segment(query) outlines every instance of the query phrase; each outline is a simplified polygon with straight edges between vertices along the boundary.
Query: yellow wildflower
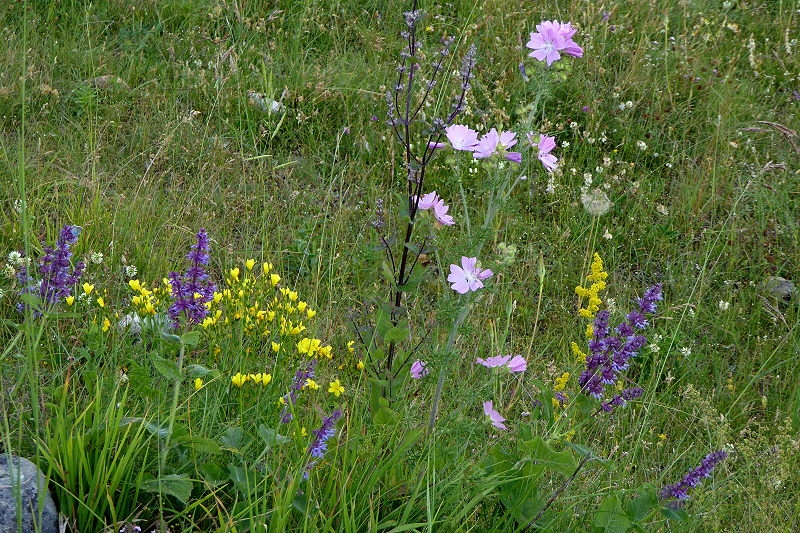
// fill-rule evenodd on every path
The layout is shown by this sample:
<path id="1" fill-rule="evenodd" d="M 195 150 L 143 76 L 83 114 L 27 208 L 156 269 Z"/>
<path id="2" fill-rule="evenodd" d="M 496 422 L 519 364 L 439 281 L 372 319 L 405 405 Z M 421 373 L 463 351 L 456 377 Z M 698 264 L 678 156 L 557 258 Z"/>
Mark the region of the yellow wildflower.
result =
<path id="1" fill-rule="evenodd" d="M 236 267 L 230 270 L 230 277 L 232 281 L 237 282 L 239 281 L 240 268 Z"/>
<path id="2" fill-rule="evenodd" d="M 67 296 L 65 300 L 68 306 L 72 306 L 74 302 L 75 299 L 74 296 L 70 295 L 71 296 Z"/>
<path id="3" fill-rule="evenodd" d="M 268 262 L 264 262 L 262 265 L 263 275 L 268 275 L 272 269 L 273 268 L 272 264 Z"/>
<path id="4" fill-rule="evenodd" d="M 254 267 L 255 263 L 255 260 L 251 259 L 249 259 L 245 261 L 245 265 L 248 271 L 252 271 Z"/>
<path id="5" fill-rule="evenodd" d="M 199 377 L 194 380 L 194 388 L 197 392 L 198 391 L 203 387 L 203 380 Z"/>
<path id="6" fill-rule="evenodd" d="M 298 302 L 298 303 L 296 308 L 298 312 L 302 313 L 306 310 L 307 306 L 307 302 L 303 301 Z"/>
<path id="7" fill-rule="evenodd" d="M 581 351 L 576 342 L 571 342 L 571 348 L 572 352 L 576 357 L 576 361 L 580 364 L 584 364 L 587 358 L 587 354 Z"/>
<path id="8" fill-rule="evenodd" d="M 329 383 L 328 392 L 334 394 L 338 398 L 345 390 L 338 379 L 337 379 Z"/>
<path id="9" fill-rule="evenodd" d="M 308 388 L 312 390 L 317 390 L 321 387 L 312 379 L 307 377 L 304 387 Z"/>
<path id="10" fill-rule="evenodd" d="M 270 277 L 270 282 L 273 287 L 274 287 L 280 282 L 281 278 L 278 274 L 273 273 Z"/>
<path id="11" fill-rule="evenodd" d="M 86 282 L 82 285 L 85 295 L 90 295 L 94 289 L 94 285 L 87 282 Z"/>
<path id="12" fill-rule="evenodd" d="M 570 374 L 569 372 L 565 372 L 559 377 L 555 379 L 555 384 L 553 390 L 556 391 L 562 391 L 565 387 L 568 380 L 569 380 Z"/>
<path id="13" fill-rule="evenodd" d="M 237 387 L 242 387 L 242 385 L 246 382 L 248 378 L 240 373 L 238 373 L 231 377 L 231 379 L 232 383 Z"/>
<path id="14" fill-rule="evenodd" d="M 107 317 L 103 319 L 103 324 L 102 329 L 105 333 L 106 332 L 111 328 L 111 323 L 110 321 Z"/>
<path id="15" fill-rule="evenodd" d="M 280 350 L 281 344 L 273 341 L 271 344 L 272 350 L 277 353 Z"/>
<path id="16" fill-rule="evenodd" d="M 356 366 L 357 369 L 359 370 L 363 370 L 365 367 L 363 360 L 359 360 Z"/>
<path id="17" fill-rule="evenodd" d="M 96 301 L 98 305 L 102 308 L 106 307 L 105 306 L 105 303 L 103 297 L 98 297 Z"/>
<path id="18" fill-rule="evenodd" d="M 311 309 L 308 309 L 307 313 L 306 313 L 308 318 L 310 319 L 314 317 L 316 315 L 316 311 Z"/>
<path id="19" fill-rule="evenodd" d="M 137 291 L 141 291 L 142 287 L 140 281 L 136 279 L 131 279 L 128 283 L 132 290 Z"/>

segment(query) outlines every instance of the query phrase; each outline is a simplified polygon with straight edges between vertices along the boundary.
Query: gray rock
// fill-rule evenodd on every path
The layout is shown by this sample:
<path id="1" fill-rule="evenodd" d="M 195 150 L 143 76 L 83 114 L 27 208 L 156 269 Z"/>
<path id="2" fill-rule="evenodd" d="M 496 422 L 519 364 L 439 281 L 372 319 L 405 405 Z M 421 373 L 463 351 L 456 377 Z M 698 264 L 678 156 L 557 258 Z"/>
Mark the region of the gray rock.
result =
<path id="1" fill-rule="evenodd" d="M 798 294 L 798 290 L 791 281 L 781 277 L 775 276 L 769 276 L 764 281 L 761 288 L 765 295 L 773 297 L 778 299 L 787 301 Z"/>
<path id="2" fill-rule="evenodd" d="M 45 477 L 33 462 L 23 458 L 3 453 L 0 456 L 0 533 L 18 533 L 17 506 L 19 501 L 16 497 L 21 496 L 22 510 L 22 533 L 59 533 L 58 513 L 53 499 L 48 490 L 44 495 L 43 511 L 40 518 L 38 511 L 38 498 L 46 483 Z"/>

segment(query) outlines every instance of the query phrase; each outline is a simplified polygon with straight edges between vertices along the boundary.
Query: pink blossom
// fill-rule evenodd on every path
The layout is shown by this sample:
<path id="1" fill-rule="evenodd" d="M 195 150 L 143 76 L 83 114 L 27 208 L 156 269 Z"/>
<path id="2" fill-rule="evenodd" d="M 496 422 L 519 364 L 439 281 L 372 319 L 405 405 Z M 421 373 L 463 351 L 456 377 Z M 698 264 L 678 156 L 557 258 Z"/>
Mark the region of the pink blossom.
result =
<path id="1" fill-rule="evenodd" d="M 426 368 L 427 364 L 417 359 L 412 365 L 410 369 L 410 374 L 413 379 L 421 379 L 429 374 L 429 370 Z"/>
<path id="2" fill-rule="evenodd" d="M 475 147 L 473 155 L 474 159 L 479 159 L 488 158 L 496 154 L 500 154 L 510 161 L 520 163 L 522 157 L 521 153 L 515 152 L 506 152 L 507 149 L 513 146 L 517 143 L 515 131 L 498 132 L 493 128 L 483 136 Z"/>
<path id="3" fill-rule="evenodd" d="M 477 358 L 476 363 L 484 366 L 488 368 L 492 368 L 497 367 L 504 366 L 508 363 L 512 356 L 493 356 L 486 359 Z"/>
<path id="4" fill-rule="evenodd" d="M 447 214 L 449 208 L 441 198 L 433 204 L 434 216 L 438 223 L 442 225 L 454 225 L 454 220 L 452 216 Z"/>
<path id="5" fill-rule="evenodd" d="M 530 143 L 537 149 L 538 153 L 537 157 L 542 163 L 546 170 L 549 172 L 553 171 L 557 166 L 557 158 L 550 153 L 556 146 L 555 138 L 547 135 L 540 134 L 537 142 L 536 140 L 535 142 L 536 134 L 532 133 L 528 133 L 527 136 Z"/>
<path id="6" fill-rule="evenodd" d="M 511 373 L 520 373 L 525 371 L 527 367 L 527 363 L 525 359 L 520 355 L 516 355 L 508 362 L 507 367 Z"/>
<path id="7" fill-rule="evenodd" d="M 491 400 L 483 402 L 483 407 L 484 413 L 490 420 L 492 424 L 498 429 L 507 430 L 507 427 L 503 423 L 506 419 L 496 410 L 493 407 L 493 403 Z"/>
<path id="8" fill-rule="evenodd" d="M 572 36 L 576 33 L 576 29 L 569 22 L 565 23 L 561 23 L 558 21 L 544 21 L 536 26 L 537 31 L 530 34 L 531 40 L 525 45 L 534 51 L 529 54 L 530 57 L 546 62 L 548 66 L 561 57 L 560 52 L 576 57 L 583 57 L 583 50 L 578 44 L 573 41 Z"/>
<path id="9" fill-rule="evenodd" d="M 452 283 L 451 288 L 460 294 L 464 294 L 469 291 L 475 291 L 483 287 L 482 280 L 486 279 L 494 275 L 489 269 L 482 270 L 476 266 L 477 258 L 469 258 L 462 255 L 461 262 L 461 267 L 454 264 L 450 264 L 450 273 L 447 280 Z"/>
<path id="10" fill-rule="evenodd" d="M 453 149 L 465 151 L 473 151 L 478 143 L 477 132 L 464 125 L 453 124 L 445 129 L 446 135 Z"/>
<path id="11" fill-rule="evenodd" d="M 477 358 L 475 362 L 488 368 L 505 367 L 512 373 L 519 373 L 525 371 L 527 367 L 527 362 L 522 356 L 518 355 L 514 356 L 509 355 L 505 356 L 493 356 L 486 359 Z"/>
<path id="12" fill-rule="evenodd" d="M 438 199 L 438 197 L 435 190 L 418 199 L 418 209 L 423 210 L 431 209 L 434 205 Z M 415 195 L 415 199 L 417 198 Z"/>

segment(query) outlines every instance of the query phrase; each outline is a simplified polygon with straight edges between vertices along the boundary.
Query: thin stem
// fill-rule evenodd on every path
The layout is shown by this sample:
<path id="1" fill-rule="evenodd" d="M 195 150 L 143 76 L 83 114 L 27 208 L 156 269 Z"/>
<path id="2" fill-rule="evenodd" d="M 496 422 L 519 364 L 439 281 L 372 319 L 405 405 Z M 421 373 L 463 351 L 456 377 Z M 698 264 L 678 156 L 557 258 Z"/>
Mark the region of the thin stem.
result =
<path id="1" fill-rule="evenodd" d="M 173 395 L 168 424 L 168 429 L 161 458 L 160 469 L 163 472 L 166 463 L 166 459 L 169 452 L 169 447 L 174 425 L 179 397 L 183 362 L 185 350 L 185 344 L 181 341 L 177 365 L 177 372 L 179 377 L 175 381 L 173 387 Z"/>
<path id="2" fill-rule="evenodd" d="M 555 501 L 558 497 L 577 476 L 580 471 L 590 458 L 590 457 L 587 453 L 581 460 L 572 475 L 556 490 L 536 516 L 528 523 L 528 528 L 532 527 Z"/>

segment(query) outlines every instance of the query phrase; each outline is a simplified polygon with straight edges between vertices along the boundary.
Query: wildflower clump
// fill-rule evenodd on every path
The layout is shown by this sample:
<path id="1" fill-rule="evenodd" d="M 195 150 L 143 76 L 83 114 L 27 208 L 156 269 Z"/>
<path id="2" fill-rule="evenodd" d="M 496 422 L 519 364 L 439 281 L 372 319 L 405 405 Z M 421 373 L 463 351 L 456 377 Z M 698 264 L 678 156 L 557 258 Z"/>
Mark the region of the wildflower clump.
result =
<path id="1" fill-rule="evenodd" d="M 187 322 L 193 324 L 200 324 L 208 314 L 208 304 L 213 298 L 216 286 L 210 279 L 205 269 L 209 261 L 210 243 L 205 229 L 201 228 L 196 235 L 197 241 L 191 248 L 190 253 L 186 256 L 191 265 L 183 275 L 173 271 L 169 275 L 169 281 L 173 302 L 167 311 L 173 325 L 176 329 L 180 324 L 180 317 L 184 315 Z"/>
<path id="2" fill-rule="evenodd" d="M 73 267 L 70 260 L 73 254 L 71 249 L 77 242 L 78 238 L 82 231 L 81 226 L 67 225 L 60 230 L 55 247 L 44 246 L 44 255 L 39 259 L 38 266 L 39 279 L 35 279 L 28 270 L 28 262 L 20 262 L 21 267 L 17 273 L 17 280 L 22 288 L 19 292 L 20 296 L 28 294 L 36 296 L 40 299 L 38 307 L 34 309 L 34 313 L 37 317 L 45 310 L 50 309 L 60 302 L 69 297 L 73 287 L 78 283 L 85 268 L 85 262 L 80 261 Z M 24 311 L 26 304 L 21 302 L 17 307 L 19 311 Z"/>

